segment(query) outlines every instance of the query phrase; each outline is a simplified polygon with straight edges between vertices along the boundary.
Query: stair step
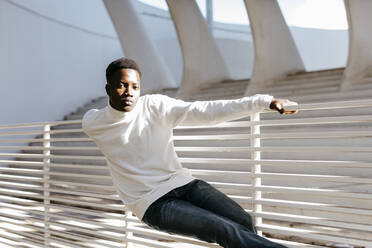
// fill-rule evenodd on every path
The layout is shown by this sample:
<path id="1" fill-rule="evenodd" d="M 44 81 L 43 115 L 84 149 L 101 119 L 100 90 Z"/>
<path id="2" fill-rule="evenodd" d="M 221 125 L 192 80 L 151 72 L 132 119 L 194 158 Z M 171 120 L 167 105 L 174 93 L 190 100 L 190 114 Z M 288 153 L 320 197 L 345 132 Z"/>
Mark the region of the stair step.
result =
<path id="1" fill-rule="evenodd" d="M 287 79 L 290 80 L 294 79 L 295 80 L 302 79 L 306 79 L 310 78 L 319 77 L 336 76 L 334 75 L 342 76 L 344 71 L 344 68 L 335 68 L 337 69 L 332 69 L 328 70 L 318 71 L 304 72 L 296 74 L 291 74 L 287 76 Z"/>

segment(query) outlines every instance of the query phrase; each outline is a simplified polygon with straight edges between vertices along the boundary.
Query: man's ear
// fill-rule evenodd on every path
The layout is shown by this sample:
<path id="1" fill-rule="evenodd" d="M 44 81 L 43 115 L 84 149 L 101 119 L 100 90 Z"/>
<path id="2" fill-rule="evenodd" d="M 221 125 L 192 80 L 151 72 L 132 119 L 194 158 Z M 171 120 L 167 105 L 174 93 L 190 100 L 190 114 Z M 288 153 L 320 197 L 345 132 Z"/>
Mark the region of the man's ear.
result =
<path id="1" fill-rule="evenodd" d="M 111 85 L 107 83 L 105 86 L 105 89 L 108 96 L 110 96 Z"/>

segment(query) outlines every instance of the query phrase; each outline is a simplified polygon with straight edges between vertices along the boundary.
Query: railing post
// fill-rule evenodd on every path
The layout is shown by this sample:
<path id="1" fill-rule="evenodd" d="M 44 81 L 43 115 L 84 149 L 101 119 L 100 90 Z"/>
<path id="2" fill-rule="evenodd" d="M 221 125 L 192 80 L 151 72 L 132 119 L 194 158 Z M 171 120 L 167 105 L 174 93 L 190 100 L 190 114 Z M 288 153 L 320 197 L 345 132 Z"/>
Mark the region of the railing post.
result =
<path id="1" fill-rule="evenodd" d="M 44 181 L 43 185 L 44 197 L 44 247 L 47 248 L 50 246 L 50 218 L 49 214 L 50 208 L 50 192 L 49 190 L 50 186 L 49 182 L 50 178 L 50 156 L 50 125 L 45 125 L 44 127 L 43 140 L 44 138 L 43 145 L 43 177 Z"/>
<path id="2" fill-rule="evenodd" d="M 130 242 L 129 243 L 128 238 L 132 238 L 133 236 L 133 232 L 128 231 L 128 227 L 129 229 L 131 225 L 130 224 L 129 218 L 133 216 L 131 211 L 130 211 L 127 209 L 125 213 L 125 248 L 131 248 L 132 246 Z"/>
<path id="3" fill-rule="evenodd" d="M 255 151 L 254 148 L 258 148 L 261 146 L 259 137 L 254 137 L 260 134 L 260 126 L 253 123 L 260 120 L 260 113 L 250 114 L 251 128 L 251 148 L 253 148 L 251 152 L 251 160 L 254 161 L 251 168 L 252 176 L 252 189 L 253 213 L 255 225 L 259 225 L 262 224 L 262 218 L 257 216 L 256 214 L 262 212 L 262 205 L 256 202 L 261 199 L 262 195 L 260 190 L 257 190 L 257 187 L 261 186 L 261 179 L 258 173 L 261 173 L 261 166 L 259 162 L 261 159 L 261 151 Z M 258 231 L 258 235 L 262 236 L 262 231 Z"/>

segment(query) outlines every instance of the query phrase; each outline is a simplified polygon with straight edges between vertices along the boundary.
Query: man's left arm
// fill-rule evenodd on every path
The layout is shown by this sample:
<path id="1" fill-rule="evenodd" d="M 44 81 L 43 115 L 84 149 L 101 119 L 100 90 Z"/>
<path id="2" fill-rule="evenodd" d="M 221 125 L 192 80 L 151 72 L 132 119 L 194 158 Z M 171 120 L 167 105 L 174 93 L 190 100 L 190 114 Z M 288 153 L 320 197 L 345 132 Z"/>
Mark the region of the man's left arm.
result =
<path id="1" fill-rule="evenodd" d="M 191 102 L 185 102 L 181 100 L 165 97 L 163 102 L 164 106 L 164 113 L 174 125 L 172 126 L 181 125 L 187 126 L 204 125 L 212 125 L 227 121 L 233 120 L 245 117 L 253 113 L 261 112 L 265 109 L 271 108 L 281 112 L 284 108 L 283 100 L 276 100 L 273 96 L 267 95 L 257 95 L 231 100 L 199 101 Z"/>

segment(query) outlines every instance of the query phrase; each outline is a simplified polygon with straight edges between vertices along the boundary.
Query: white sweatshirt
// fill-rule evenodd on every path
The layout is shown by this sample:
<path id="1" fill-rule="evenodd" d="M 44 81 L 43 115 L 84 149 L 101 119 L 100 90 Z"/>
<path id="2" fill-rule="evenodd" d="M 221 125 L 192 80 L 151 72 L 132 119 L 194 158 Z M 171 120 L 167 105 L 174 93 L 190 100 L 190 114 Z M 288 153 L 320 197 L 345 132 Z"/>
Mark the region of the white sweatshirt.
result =
<path id="1" fill-rule="evenodd" d="M 153 202 L 173 189 L 184 185 L 195 179 L 187 168 L 183 168 L 175 152 L 173 141 L 173 128 L 179 124 L 184 126 L 199 125 L 210 125 L 241 118 L 269 107 L 273 97 L 268 95 L 258 95 L 232 100 L 186 102 L 163 95 L 155 94 L 141 96 L 133 110 L 129 112 L 120 112 L 109 105 L 101 110 L 95 109 L 89 110 L 83 117 L 82 125 L 85 133 L 92 138 L 104 155 L 115 187 L 123 203 L 141 220 L 146 210 Z"/>

